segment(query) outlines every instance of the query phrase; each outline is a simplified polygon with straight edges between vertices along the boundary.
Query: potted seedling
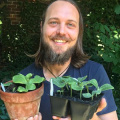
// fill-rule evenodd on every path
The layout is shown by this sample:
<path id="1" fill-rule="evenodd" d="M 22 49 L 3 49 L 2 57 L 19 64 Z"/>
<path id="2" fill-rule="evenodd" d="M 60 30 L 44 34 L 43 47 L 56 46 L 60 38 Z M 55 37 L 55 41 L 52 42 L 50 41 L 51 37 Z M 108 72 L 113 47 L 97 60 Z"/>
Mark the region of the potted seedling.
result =
<path id="1" fill-rule="evenodd" d="M 43 94 L 44 90 L 44 86 L 43 81 L 45 80 L 44 78 L 37 75 L 33 77 L 33 74 L 29 73 L 25 76 L 21 74 L 20 74 L 13 76 L 12 81 L 10 81 L 6 83 L 2 84 L 1 82 L 0 93 L 0 97 L 4 102 L 5 105 L 10 118 L 12 120 L 16 119 L 21 120 L 25 120 L 31 116 L 38 114 L 40 105 L 41 97 Z"/>
<path id="2" fill-rule="evenodd" d="M 92 79 L 88 81 L 86 81 L 84 80 L 88 77 L 87 76 L 78 78 L 78 79 L 70 77 L 71 76 L 65 76 L 67 77 L 62 77 L 52 78 L 51 81 L 51 85 L 52 87 L 52 83 L 59 87 L 61 89 L 59 90 L 53 94 L 52 95 L 52 91 L 50 94 L 51 94 L 50 98 L 51 102 L 51 105 L 52 115 L 61 117 L 65 117 L 69 115 L 71 115 L 71 119 L 74 120 L 87 120 L 91 119 L 94 113 L 97 109 L 100 101 L 103 95 L 103 93 L 102 92 L 106 90 L 113 89 L 113 88 L 114 87 L 109 84 L 105 84 L 100 87 L 99 87 L 96 79 Z M 61 103 L 61 99 L 64 99 L 64 101 L 68 101 L 64 104 L 59 104 Z M 62 110 L 60 109 L 64 108 L 65 114 L 64 113 L 60 113 L 59 109 Z M 96 89 L 94 90 L 90 90 L 91 87 L 93 87 Z M 57 98 L 57 102 L 56 100 Z"/>
<path id="3" fill-rule="evenodd" d="M 69 111 L 67 110 L 69 103 L 68 105 L 68 100 L 66 96 L 65 95 L 66 93 L 67 96 L 68 92 L 67 90 L 65 93 L 64 89 L 65 84 L 66 86 L 66 82 L 65 79 L 64 81 L 62 77 L 59 77 L 51 79 L 50 83 L 51 82 L 50 96 L 51 94 L 50 99 L 51 105 L 52 115 L 58 116 L 61 117 L 66 117 L 67 116 Z M 60 88 L 62 88 L 55 93 L 54 94 L 53 96 L 53 88 L 54 90 L 53 85 L 53 81 L 54 83 L 54 84 Z"/>

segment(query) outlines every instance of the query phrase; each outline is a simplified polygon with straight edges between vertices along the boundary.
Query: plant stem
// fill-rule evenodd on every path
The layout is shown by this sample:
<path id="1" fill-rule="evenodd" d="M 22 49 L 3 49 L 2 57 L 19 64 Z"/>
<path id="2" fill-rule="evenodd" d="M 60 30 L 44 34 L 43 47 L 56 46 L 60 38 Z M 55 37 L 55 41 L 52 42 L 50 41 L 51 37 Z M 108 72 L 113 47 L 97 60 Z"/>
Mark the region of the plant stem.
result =
<path id="1" fill-rule="evenodd" d="M 80 90 L 80 99 L 82 99 L 82 90 Z"/>
<path id="2" fill-rule="evenodd" d="M 66 86 L 67 90 L 69 90 L 67 83 Z"/>
<path id="3" fill-rule="evenodd" d="M 87 93 L 89 93 L 89 90 L 87 85 L 86 84 Z"/>
<path id="4" fill-rule="evenodd" d="M 71 96 L 72 98 L 72 89 L 70 84 Z"/>
<path id="5" fill-rule="evenodd" d="M 61 95 L 64 95 L 63 88 L 61 88 Z"/>
<path id="6" fill-rule="evenodd" d="M 93 94 L 91 98 L 92 100 L 93 102 Z"/>

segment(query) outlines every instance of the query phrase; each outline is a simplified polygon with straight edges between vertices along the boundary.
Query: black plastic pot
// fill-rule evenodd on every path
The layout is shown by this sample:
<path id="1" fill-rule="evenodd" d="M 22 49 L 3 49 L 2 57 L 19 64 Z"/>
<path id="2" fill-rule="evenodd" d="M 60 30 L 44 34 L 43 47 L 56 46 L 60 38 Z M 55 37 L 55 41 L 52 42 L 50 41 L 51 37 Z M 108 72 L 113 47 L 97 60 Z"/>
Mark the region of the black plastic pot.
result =
<path id="1" fill-rule="evenodd" d="M 98 107 L 100 101 L 102 97 L 102 95 L 100 95 L 97 100 L 89 101 L 72 101 L 71 99 L 70 103 L 71 117 L 72 120 L 88 120 L 92 118 L 94 113 L 95 113 Z"/>
<path id="2" fill-rule="evenodd" d="M 64 118 L 68 116 L 68 109 L 67 111 L 68 107 L 68 99 L 56 96 L 50 96 L 51 107 L 51 111 L 53 116 L 56 116 Z"/>
<path id="3" fill-rule="evenodd" d="M 88 120 L 92 118 L 94 113 L 95 113 L 98 107 L 100 101 L 103 95 L 104 94 L 100 94 L 99 96 L 92 101 L 91 100 L 90 98 L 89 102 L 87 99 L 83 100 L 78 99 L 74 98 L 67 97 L 69 98 L 67 99 L 68 98 L 64 98 L 57 96 L 50 96 L 51 106 L 52 115 L 60 117 L 68 117 L 66 116 L 71 115 L 71 119 L 74 120 Z"/>

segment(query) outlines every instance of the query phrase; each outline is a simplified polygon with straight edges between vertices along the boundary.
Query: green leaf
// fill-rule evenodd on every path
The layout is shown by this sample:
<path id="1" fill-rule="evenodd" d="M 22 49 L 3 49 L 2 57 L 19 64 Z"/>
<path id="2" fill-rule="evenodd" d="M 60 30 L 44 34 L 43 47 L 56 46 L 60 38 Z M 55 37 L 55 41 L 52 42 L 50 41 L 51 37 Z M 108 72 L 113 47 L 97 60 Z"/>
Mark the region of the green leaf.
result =
<path id="1" fill-rule="evenodd" d="M 102 57 L 104 60 L 108 62 L 112 62 L 113 60 L 113 58 L 111 58 L 107 55 L 109 54 L 104 53 Z"/>
<path id="2" fill-rule="evenodd" d="M 91 98 L 93 96 L 89 93 L 84 93 L 82 94 L 84 98 Z"/>
<path id="3" fill-rule="evenodd" d="M 3 84 L 5 86 L 9 86 L 13 83 L 12 82 L 8 82 Z"/>
<path id="4" fill-rule="evenodd" d="M 31 78 L 33 75 L 32 73 L 28 73 L 26 76 L 26 78 L 27 80 Z"/>
<path id="5" fill-rule="evenodd" d="M 84 86 L 88 85 L 88 81 L 84 81 L 83 83 L 82 81 L 83 86 Z"/>
<path id="6" fill-rule="evenodd" d="M 113 62 L 114 65 L 118 65 L 116 64 L 120 61 L 118 59 L 114 59 Z"/>
<path id="7" fill-rule="evenodd" d="M 13 76 L 13 83 L 26 84 L 27 84 L 27 81 L 24 75 L 20 74 Z"/>
<path id="8" fill-rule="evenodd" d="M 96 79 L 90 79 L 92 80 L 88 81 L 88 84 L 92 84 L 93 85 L 97 88 L 98 88 L 98 83 Z"/>
<path id="9" fill-rule="evenodd" d="M 66 84 L 66 83 L 63 79 L 62 77 L 58 77 L 56 78 L 52 78 L 54 84 L 60 88 L 63 88 Z"/>
<path id="10" fill-rule="evenodd" d="M 30 79 L 29 82 L 29 83 L 33 84 L 31 83 L 41 83 L 45 80 L 44 77 L 41 77 L 37 75 L 35 77 Z"/>
<path id="11" fill-rule="evenodd" d="M 72 85 L 75 81 L 76 83 L 76 79 L 69 76 L 67 77 L 62 77 L 62 79 L 65 83 L 66 84 Z"/>
<path id="12" fill-rule="evenodd" d="M 57 92 L 61 93 L 65 91 L 63 90 L 57 90 Z"/>
<path id="13" fill-rule="evenodd" d="M 19 92 L 28 92 L 28 90 L 21 86 L 19 86 L 17 90 Z"/>
<path id="14" fill-rule="evenodd" d="M 120 64 L 117 64 L 116 66 L 112 67 L 112 70 L 114 73 L 120 74 Z M 118 66 L 116 67 L 116 66 Z"/>
<path id="15" fill-rule="evenodd" d="M 35 90 L 36 88 L 35 84 L 28 84 L 27 83 L 26 88 L 28 91 L 31 90 Z"/>
<path id="16" fill-rule="evenodd" d="M 92 91 L 92 92 L 93 97 L 96 93 L 98 96 L 101 92 L 101 89 L 96 90 Z"/>
<path id="17" fill-rule="evenodd" d="M 100 87 L 101 91 L 105 91 L 110 89 L 114 89 L 115 88 L 111 85 L 109 84 L 105 84 Z"/>
<path id="18" fill-rule="evenodd" d="M 78 78 L 78 82 L 82 82 L 83 81 L 88 77 L 86 76 L 82 77 L 80 77 Z"/>
<path id="19" fill-rule="evenodd" d="M 16 87 L 14 87 L 12 91 L 15 92 Z"/>
<path id="20" fill-rule="evenodd" d="M 79 84 L 78 84 L 74 82 L 75 83 L 71 84 L 71 88 L 74 90 L 78 91 L 83 90 L 84 86 L 83 83 Z"/>
<path id="21" fill-rule="evenodd" d="M 105 30 L 103 25 L 101 23 L 100 28 L 101 32 L 105 33 Z"/>
<path id="22" fill-rule="evenodd" d="M 107 25 L 104 25 L 105 30 L 108 32 L 110 32 L 110 30 Z"/>
<path id="23" fill-rule="evenodd" d="M 95 30 L 99 30 L 100 26 L 100 23 L 96 22 L 94 25 Z"/>
<path id="24" fill-rule="evenodd" d="M 1 26 L 2 22 L 0 19 L 0 24 Z"/>
<path id="25" fill-rule="evenodd" d="M 120 5 L 119 4 L 115 6 L 115 11 L 113 11 L 117 14 L 120 14 Z"/>

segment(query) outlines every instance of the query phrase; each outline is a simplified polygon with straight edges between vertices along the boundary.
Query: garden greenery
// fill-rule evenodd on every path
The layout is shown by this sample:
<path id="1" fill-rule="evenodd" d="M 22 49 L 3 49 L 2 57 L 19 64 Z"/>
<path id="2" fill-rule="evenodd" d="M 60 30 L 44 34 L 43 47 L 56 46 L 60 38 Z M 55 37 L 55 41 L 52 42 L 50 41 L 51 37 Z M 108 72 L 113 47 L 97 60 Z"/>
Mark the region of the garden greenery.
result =
<path id="1" fill-rule="evenodd" d="M 0 19 L 0 37 L 2 33 L 2 21 Z"/>

